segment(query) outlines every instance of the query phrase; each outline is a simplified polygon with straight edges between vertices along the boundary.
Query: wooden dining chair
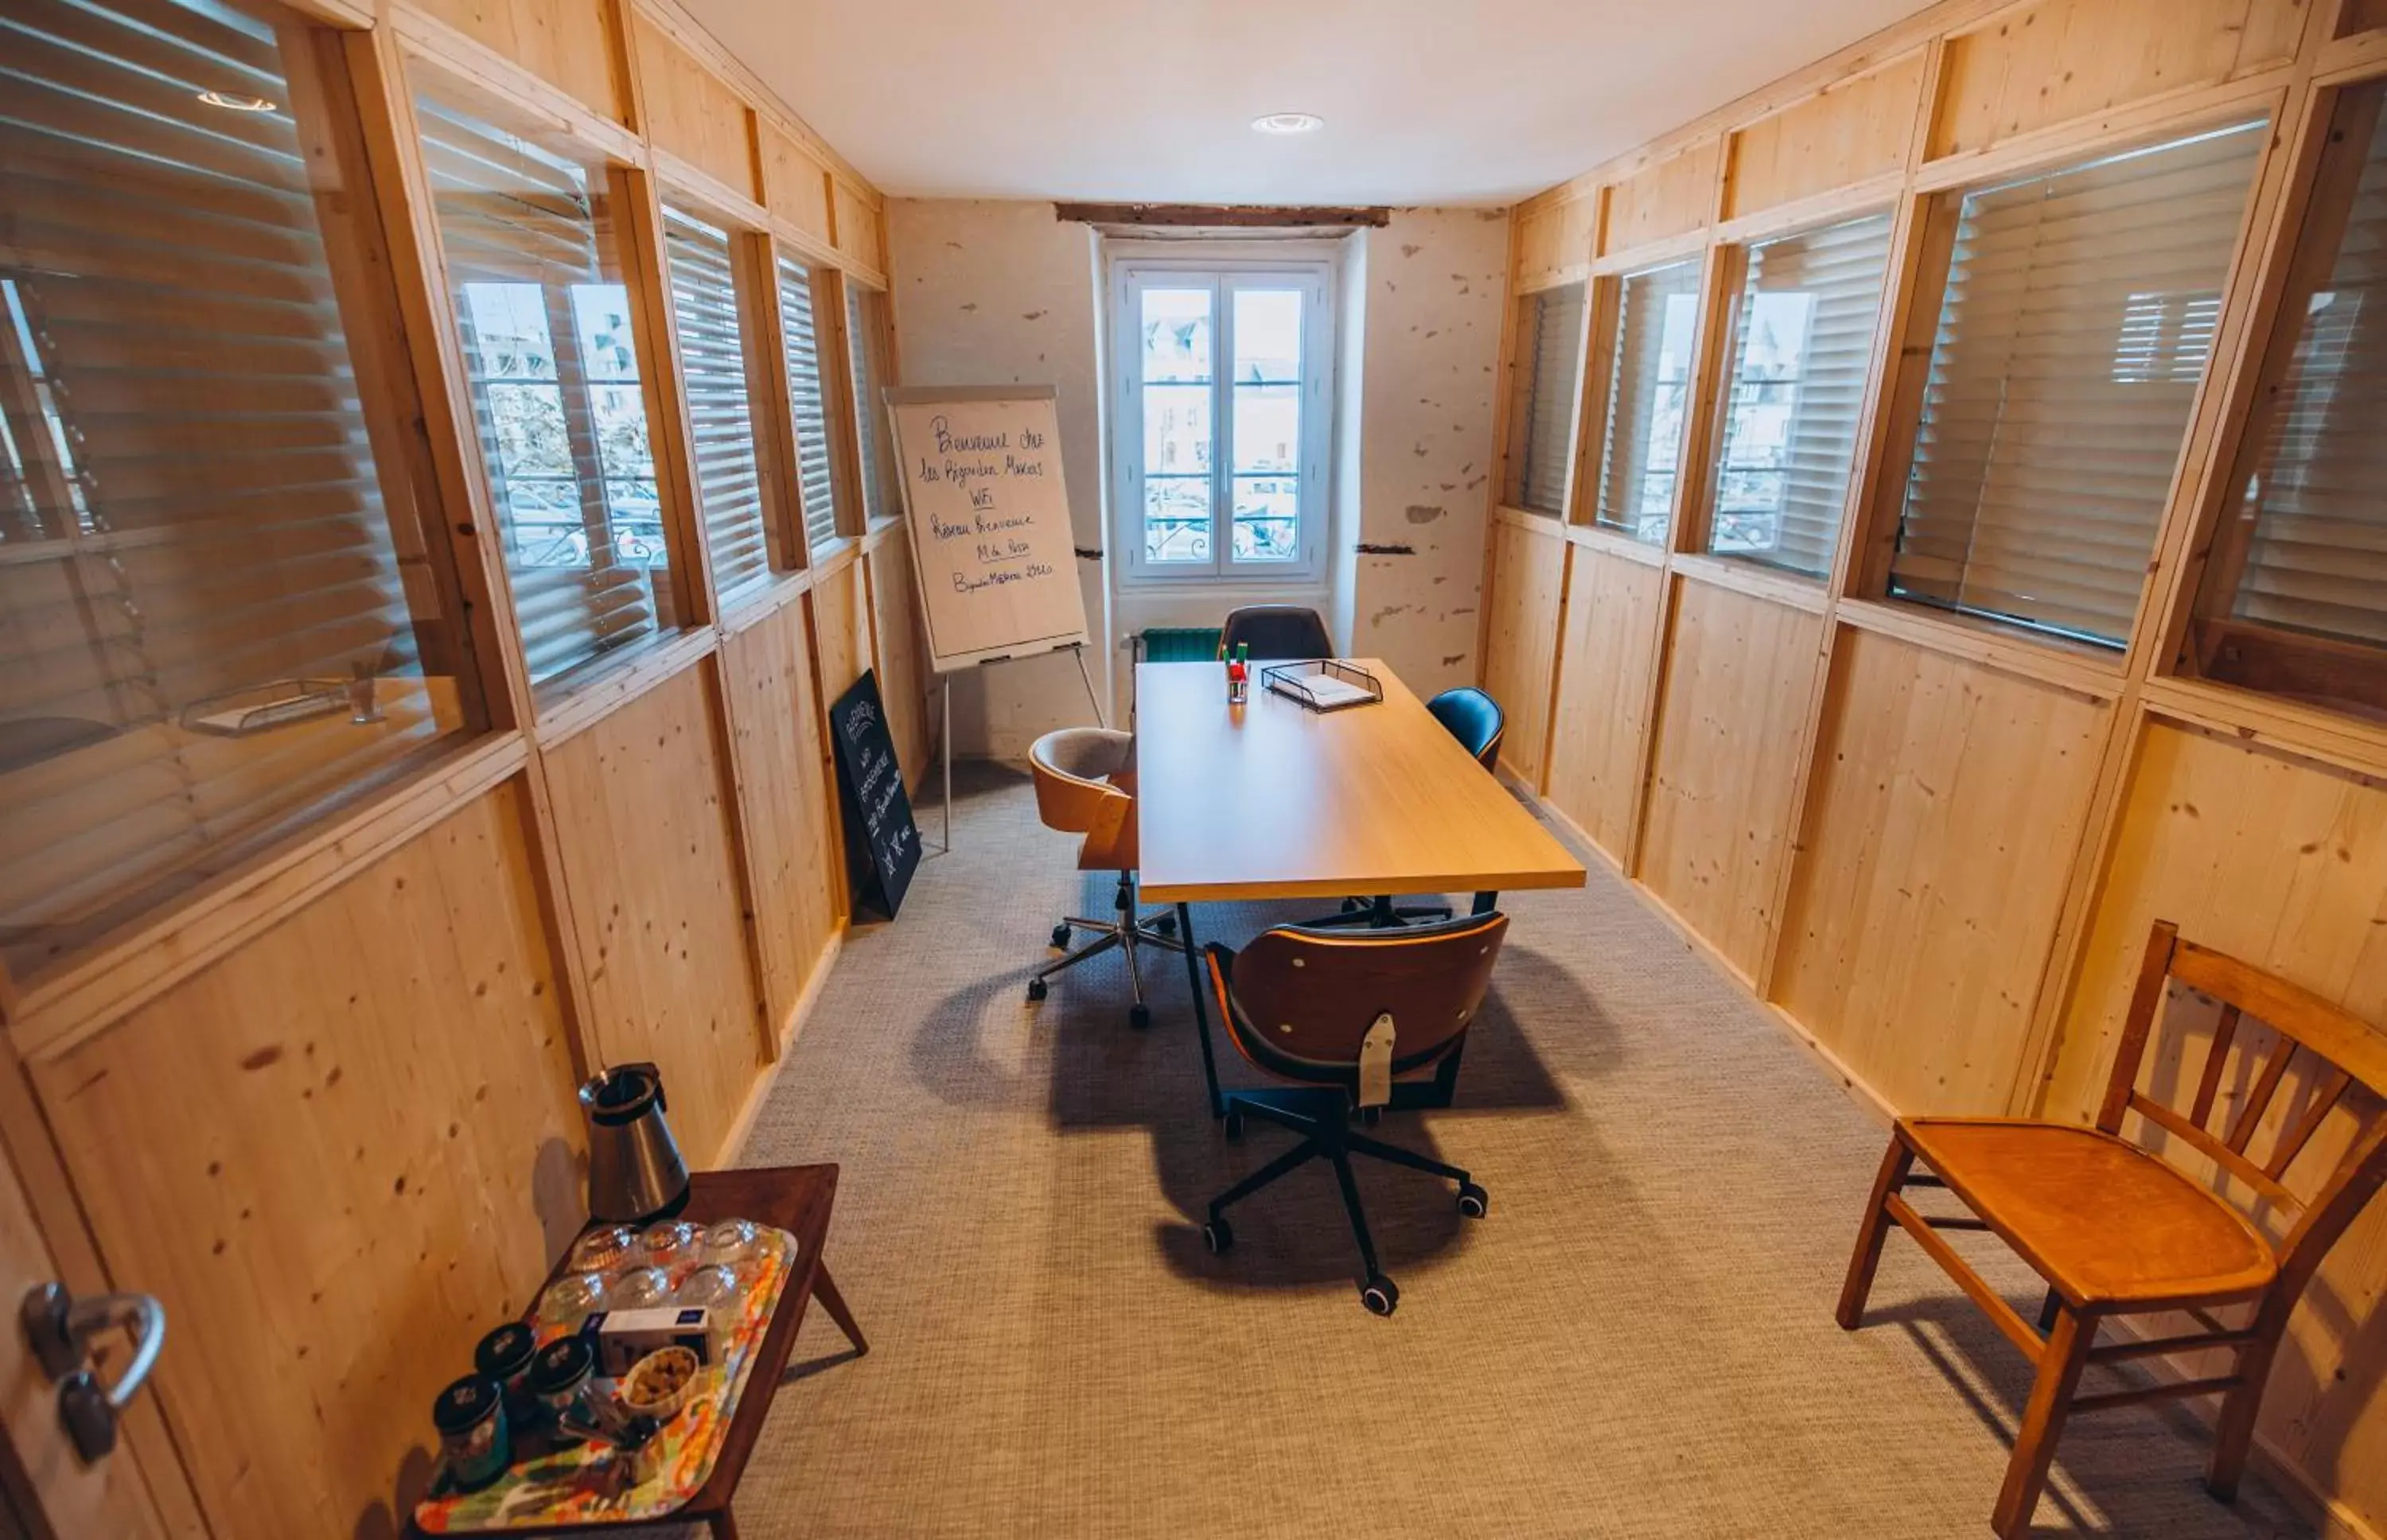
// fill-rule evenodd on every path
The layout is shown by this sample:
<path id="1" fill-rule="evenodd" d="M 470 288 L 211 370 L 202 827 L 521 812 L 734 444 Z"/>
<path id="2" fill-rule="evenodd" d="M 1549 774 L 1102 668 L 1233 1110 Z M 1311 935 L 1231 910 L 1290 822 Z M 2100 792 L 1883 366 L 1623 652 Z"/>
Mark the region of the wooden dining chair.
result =
<path id="1" fill-rule="evenodd" d="M 1890 1222 L 1895 1220 L 2038 1368 L 1990 1525 L 2001 1537 L 2026 1534 L 2066 1418 L 2170 1396 L 2223 1395 L 2205 1485 L 2224 1503 L 2235 1498 L 2267 1378 L 2291 1310 L 2328 1251 L 2387 1177 L 2387 1122 L 2379 1099 L 2387 1083 L 2387 1033 L 2296 985 L 2179 937 L 2169 922 L 2153 925 L 2094 1128 L 2016 1118 L 1898 1118 L 1857 1238 L 1837 1314 L 1843 1329 L 1858 1329 Z M 2150 1038 L 2175 981 L 2218 1003 L 2219 1012 L 2186 1113 L 2138 1088 Z M 1957 1255 L 1941 1231 L 1991 1231 L 2049 1283 L 2036 1330 Z M 2207 1349 L 2229 1351 L 2229 1372 L 2079 1395 L 2087 1367 Z M 2144 1331 L 2099 1345 L 2106 1320 L 2184 1311 L 2200 1330 L 2168 1336 Z M 1907 1187 L 1942 1187 L 1971 1214 L 1926 1217 L 1902 1195 Z M 2300 1161 L 2318 1132 L 2330 1124 L 2334 1157 Z M 2326 1171 L 2300 1193 L 2289 1180 L 2300 1166 Z M 2285 1102 L 2277 1096 L 2299 1055 L 2308 1059 Z M 2250 1308 L 2235 1325 L 2212 1311 L 2241 1304 Z M 2271 1029 L 2268 1040 L 2244 1032 L 2248 1017 Z"/>
<path id="2" fill-rule="evenodd" d="M 1032 1003 L 1047 998 L 1049 978 L 1108 950 L 1120 950 L 1127 966 L 1130 992 L 1130 1022 L 1138 1029 L 1148 1026 L 1152 1016 L 1145 1001 L 1138 951 L 1145 946 L 1182 953 L 1173 915 L 1140 916 L 1135 877 L 1138 854 L 1133 746 L 1131 735 L 1106 729 L 1080 727 L 1047 732 L 1030 746 L 1029 763 L 1041 821 L 1049 828 L 1082 835 L 1077 864 L 1080 870 L 1117 873 L 1112 920 L 1067 915 L 1051 930 L 1051 945 L 1066 950 L 1077 931 L 1094 939 L 1039 969 L 1029 980 L 1026 998 Z"/>

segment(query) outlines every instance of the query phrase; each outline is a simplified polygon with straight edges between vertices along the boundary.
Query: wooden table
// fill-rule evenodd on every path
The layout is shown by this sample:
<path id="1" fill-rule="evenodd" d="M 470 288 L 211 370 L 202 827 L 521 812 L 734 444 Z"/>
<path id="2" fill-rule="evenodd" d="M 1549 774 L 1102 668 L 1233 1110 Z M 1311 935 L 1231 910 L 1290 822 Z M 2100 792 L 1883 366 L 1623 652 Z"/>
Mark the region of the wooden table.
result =
<path id="1" fill-rule="evenodd" d="M 737 1540 L 731 1502 L 785 1370 L 808 1302 L 815 1295 L 860 1356 L 869 1349 L 824 1264 L 822 1254 L 840 1169 L 835 1164 L 697 1172 L 682 1218 L 707 1225 L 727 1218 L 745 1218 L 789 1231 L 798 1239 L 798 1261 L 770 1320 L 708 1481 L 688 1503 L 670 1515 L 638 1521 L 638 1525 L 708 1524 L 715 1540 Z M 568 1525 L 488 1532 L 508 1537 L 591 1534 L 630 1526 L 626 1521 L 603 1521 Z M 564 1269 L 561 1260 L 549 1282 Z"/>
<path id="2" fill-rule="evenodd" d="M 1227 704 L 1222 667 L 1215 663 L 1144 663 L 1136 671 L 1139 877 L 1143 896 L 1178 906 L 1214 1114 L 1222 1117 L 1189 905 L 1197 902 L 1477 890 L 1479 912 L 1502 890 L 1581 887 L 1585 868 L 1465 751 L 1380 660 L 1357 660 L 1383 684 L 1383 701 L 1320 713 L 1256 686 L 1246 705 Z"/>

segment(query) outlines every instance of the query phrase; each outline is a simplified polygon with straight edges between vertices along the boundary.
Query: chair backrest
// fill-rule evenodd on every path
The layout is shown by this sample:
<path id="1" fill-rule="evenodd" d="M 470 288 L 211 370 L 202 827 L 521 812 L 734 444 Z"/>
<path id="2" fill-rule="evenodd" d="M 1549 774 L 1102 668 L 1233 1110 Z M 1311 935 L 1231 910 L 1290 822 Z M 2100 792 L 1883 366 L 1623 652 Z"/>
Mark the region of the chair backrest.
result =
<path id="1" fill-rule="evenodd" d="M 1289 1078 L 1345 1082 L 1355 1073 L 1364 1038 L 1381 1014 L 1395 1018 L 1394 1072 L 1402 1074 L 1433 1062 L 1462 1038 L 1481 1006 L 1509 922 L 1497 912 L 1425 925 L 1370 929 L 1280 927 L 1262 933 L 1238 953 L 1209 948 L 1213 985 L 1231 1032 L 1249 1058 Z"/>
<path id="2" fill-rule="evenodd" d="M 1441 692 L 1425 703 L 1429 712 L 1489 772 L 1497 769 L 1505 717 L 1491 695 L 1474 687 L 1459 687 Z"/>
<path id="3" fill-rule="evenodd" d="M 1050 829 L 1084 834 L 1081 865 L 1125 871 L 1133 867 L 1134 800 L 1130 791 L 1108 777 L 1118 776 L 1131 764 L 1133 741 L 1129 734 L 1100 728 L 1063 728 L 1042 735 L 1030 746 L 1029 762 L 1041 821 Z"/>
<path id="4" fill-rule="evenodd" d="M 2169 1159 L 2164 1141 L 2144 1137 L 2153 1129 L 2176 1138 L 2234 1179 L 2224 1188 L 2255 1194 L 2244 1207 L 2272 1206 L 2289 1221 L 2275 1246 L 2282 1281 L 2291 1298 L 2387 1176 L 2387 1117 L 2379 1099 L 2387 1083 L 2387 1033 L 2316 994 L 2238 959 L 2179 939 L 2175 925 L 2158 920 L 2153 927 L 2096 1126 L 2119 1136 L 2128 1113 L 2146 1120 L 2139 1143 Z M 2221 1007 L 2185 1113 L 2137 1089 L 2152 1031 L 2169 997 L 2173 980 L 2213 999 Z M 2350 1136 L 2318 1186 L 2300 1195 L 2286 1183 L 2289 1171 L 2357 1082 L 2367 1105 L 2347 1108 Z M 2308 1057 L 2287 1101 L 2272 1107 L 2298 1056 Z M 2249 1016 L 2274 1034 L 2268 1043 L 2240 1041 Z"/>
<path id="5" fill-rule="evenodd" d="M 1256 605 L 1231 611 L 1221 630 L 1221 658 L 1231 658 L 1239 645 L 1247 644 L 1252 660 L 1303 660 L 1333 657 L 1333 645 L 1325 625 L 1315 610 L 1295 605 Z"/>

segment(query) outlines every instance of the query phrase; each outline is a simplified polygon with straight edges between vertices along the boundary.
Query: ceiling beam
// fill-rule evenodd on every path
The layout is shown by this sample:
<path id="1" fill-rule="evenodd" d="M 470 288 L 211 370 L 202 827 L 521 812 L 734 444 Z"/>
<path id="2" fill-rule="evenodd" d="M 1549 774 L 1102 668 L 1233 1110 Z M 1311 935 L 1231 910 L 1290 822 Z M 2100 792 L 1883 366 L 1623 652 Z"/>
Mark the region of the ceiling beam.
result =
<path id="1" fill-rule="evenodd" d="M 1261 206 L 1056 202 L 1055 206 L 1058 221 L 1099 224 L 1221 228 L 1281 228 L 1334 226 L 1387 226 L 1391 208 L 1379 206 Z"/>

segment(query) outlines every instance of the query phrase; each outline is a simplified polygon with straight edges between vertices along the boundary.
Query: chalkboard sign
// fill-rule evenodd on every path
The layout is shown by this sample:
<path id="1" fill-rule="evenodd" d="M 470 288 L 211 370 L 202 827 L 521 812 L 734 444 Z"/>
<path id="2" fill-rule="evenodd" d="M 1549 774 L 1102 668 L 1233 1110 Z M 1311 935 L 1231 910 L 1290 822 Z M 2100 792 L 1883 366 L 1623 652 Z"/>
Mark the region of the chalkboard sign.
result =
<path id="1" fill-rule="evenodd" d="M 921 845 L 873 671 L 867 671 L 830 707 L 829 717 L 851 872 L 860 904 L 892 919 L 920 860 Z"/>

